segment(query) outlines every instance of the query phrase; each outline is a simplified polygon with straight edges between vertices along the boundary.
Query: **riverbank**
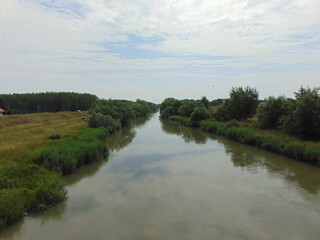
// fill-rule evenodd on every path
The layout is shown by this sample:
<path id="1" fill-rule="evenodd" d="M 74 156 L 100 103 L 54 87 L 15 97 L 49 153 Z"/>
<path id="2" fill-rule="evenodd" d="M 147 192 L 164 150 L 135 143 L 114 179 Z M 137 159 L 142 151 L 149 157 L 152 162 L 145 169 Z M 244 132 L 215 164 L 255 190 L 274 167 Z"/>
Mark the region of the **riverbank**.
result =
<path id="1" fill-rule="evenodd" d="M 66 198 L 66 190 L 60 176 L 73 173 L 76 169 L 99 159 L 105 158 L 108 153 L 106 145 L 106 139 L 109 134 L 129 125 L 139 118 L 145 117 L 156 110 L 156 105 L 142 100 L 137 100 L 136 102 L 117 100 L 99 100 L 90 110 L 90 119 L 88 113 L 56 113 L 36 114 L 6 116 L 0 126 L 4 131 L 4 137 L 1 141 L 0 155 L 4 156 L 0 163 L 0 229 L 15 222 L 28 213 L 43 211 L 56 204 Z M 77 116 L 74 122 L 67 119 Z"/>
<path id="2" fill-rule="evenodd" d="M 85 129 L 88 123 L 81 118 L 89 117 L 88 113 L 82 112 L 60 112 L 58 113 L 47 113 L 4 116 L 1 120 L 0 127 L 2 134 L 0 145 L 0 229 L 15 222 L 27 213 L 34 212 L 43 211 L 66 198 L 66 192 L 61 175 L 66 173 L 59 168 L 62 166 L 77 167 L 90 162 L 106 153 L 106 149 L 103 136 L 105 136 L 106 130 L 98 129 Z M 51 159 L 51 164 L 57 164 L 61 166 L 53 168 L 48 167 L 48 157 L 53 156 L 55 153 L 55 157 Z M 63 154 L 57 154 L 59 149 Z M 58 161 L 63 159 L 63 163 Z"/>
<path id="3" fill-rule="evenodd" d="M 168 120 L 176 121 L 186 126 L 199 128 L 206 132 L 218 134 L 233 140 L 250 145 L 275 153 L 303 162 L 305 162 L 320 167 L 320 142 L 303 141 L 283 134 L 272 134 L 270 131 L 258 130 L 251 127 L 244 127 L 232 121 L 227 123 L 211 120 L 207 120 L 196 122 L 192 122 L 189 118 L 178 116 L 170 116 Z"/>

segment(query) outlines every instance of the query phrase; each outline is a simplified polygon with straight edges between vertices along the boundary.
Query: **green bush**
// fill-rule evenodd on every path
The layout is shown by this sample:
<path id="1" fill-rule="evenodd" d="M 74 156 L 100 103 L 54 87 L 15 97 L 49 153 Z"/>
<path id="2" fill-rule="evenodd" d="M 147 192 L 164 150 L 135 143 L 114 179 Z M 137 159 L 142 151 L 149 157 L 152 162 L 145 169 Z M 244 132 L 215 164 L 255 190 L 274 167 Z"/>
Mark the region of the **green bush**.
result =
<path id="1" fill-rule="evenodd" d="M 5 167 L 0 170 L 0 229 L 5 226 L 13 223 L 22 217 L 24 213 L 44 210 L 66 198 L 66 193 L 63 182 L 61 180 L 60 174 L 50 172 L 41 166 L 28 163 L 30 164 L 19 164 L 13 167 Z"/>
<path id="2" fill-rule="evenodd" d="M 108 130 L 105 128 L 88 128 L 90 129 L 85 129 L 79 132 L 77 136 L 64 139 L 56 145 L 45 150 L 41 152 L 36 162 L 51 170 L 56 171 L 60 171 L 64 174 L 69 174 L 74 172 L 76 168 L 80 167 L 85 164 L 91 163 L 97 159 L 102 157 L 107 154 L 107 150 L 105 145 L 104 140 L 108 133 Z"/>
<path id="3" fill-rule="evenodd" d="M 3 189 L 1 190 L 0 191 L 0 229 L 4 228 L 6 225 L 10 225 L 18 220 L 22 217 L 26 210 L 25 206 L 25 202 L 24 200 L 26 196 L 25 191 L 21 189 Z"/>
<path id="4" fill-rule="evenodd" d="M 120 119 L 116 120 L 109 115 L 105 115 L 101 113 L 93 113 L 89 120 L 88 125 L 91 128 L 96 128 L 103 127 L 107 128 L 110 133 L 115 131 L 115 130 L 120 128 L 121 125 L 119 120 Z"/>

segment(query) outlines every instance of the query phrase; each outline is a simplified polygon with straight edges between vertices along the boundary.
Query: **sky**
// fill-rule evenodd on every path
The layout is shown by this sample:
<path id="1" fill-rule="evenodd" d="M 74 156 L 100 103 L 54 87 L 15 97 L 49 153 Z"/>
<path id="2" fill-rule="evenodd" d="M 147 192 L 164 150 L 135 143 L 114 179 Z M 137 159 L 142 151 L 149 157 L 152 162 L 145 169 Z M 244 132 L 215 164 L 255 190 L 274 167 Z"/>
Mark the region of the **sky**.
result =
<path id="1" fill-rule="evenodd" d="M 94 94 L 101 98 L 106 98 L 135 100 L 139 98 L 158 103 L 169 97 L 181 99 L 191 98 L 196 99 L 206 95 L 210 99 L 227 98 L 232 87 L 248 86 L 257 88 L 261 99 L 281 95 L 292 97 L 301 86 L 310 87 L 320 86 L 320 0 L 314 0 L 113 0 L 0 0 L 0 93 L 20 93 L 54 91 L 68 91 Z"/>

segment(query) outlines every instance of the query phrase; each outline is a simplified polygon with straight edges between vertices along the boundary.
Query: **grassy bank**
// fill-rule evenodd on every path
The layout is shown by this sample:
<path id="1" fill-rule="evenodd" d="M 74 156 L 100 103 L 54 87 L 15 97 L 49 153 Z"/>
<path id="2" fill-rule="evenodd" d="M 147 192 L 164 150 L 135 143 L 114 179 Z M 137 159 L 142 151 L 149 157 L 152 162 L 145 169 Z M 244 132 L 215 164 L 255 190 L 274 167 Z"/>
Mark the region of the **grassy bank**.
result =
<path id="1" fill-rule="evenodd" d="M 10 115 L 6 115 L 0 118 L 0 129 L 1 133 L 0 142 L 0 169 L 6 166 L 13 166 L 18 163 L 25 162 L 35 157 L 36 154 L 43 149 L 51 145 L 55 144 L 55 141 L 49 139 L 48 137 L 54 134 L 58 134 L 61 136 L 74 135 L 82 129 L 87 128 L 87 122 L 81 119 L 82 116 L 87 117 L 90 115 L 85 112 L 60 112 L 56 113 L 42 113 L 32 114 Z"/>
<path id="2" fill-rule="evenodd" d="M 5 116 L 0 119 L 0 127 L 2 134 L 0 145 L 0 229 L 20 219 L 25 213 L 38 211 L 42 211 L 62 200 L 66 197 L 66 193 L 63 182 L 61 180 L 61 175 L 74 172 L 75 168 L 91 162 L 105 154 L 107 150 L 104 143 L 104 139 L 108 133 L 106 129 L 102 128 L 96 129 L 87 129 L 87 122 L 80 118 L 88 115 L 87 113 L 71 112 L 61 112 L 59 113 L 51 113 L 20 115 Z M 50 136 L 56 139 L 51 141 Z"/>
<path id="3" fill-rule="evenodd" d="M 247 144 L 288 157 L 293 159 L 311 164 L 316 166 L 320 166 L 320 143 L 318 142 L 304 141 L 276 131 L 265 130 L 261 130 L 250 127 L 245 127 L 234 121 L 226 123 L 212 120 L 206 120 L 198 122 L 192 122 L 189 118 L 178 116 L 170 116 L 169 120 L 177 121 L 186 126 L 198 127 L 204 131 L 221 135 L 233 140 L 238 141 L 242 143 Z"/>

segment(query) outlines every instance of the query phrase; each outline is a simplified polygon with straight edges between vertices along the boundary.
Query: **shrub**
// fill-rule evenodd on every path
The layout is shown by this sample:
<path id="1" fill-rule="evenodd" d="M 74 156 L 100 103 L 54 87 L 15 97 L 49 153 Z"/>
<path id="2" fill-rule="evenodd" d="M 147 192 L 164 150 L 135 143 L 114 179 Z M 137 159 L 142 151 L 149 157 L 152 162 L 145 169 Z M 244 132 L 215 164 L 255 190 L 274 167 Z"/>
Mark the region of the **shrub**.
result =
<path id="1" fill-rule="evenodd" d="M 95 128 L 104 127 L 108 129 L 110 133 L 115 131 L 115 130 L 120 128 L 121 125 L 119 120 L 116 120 L 109 115 L 105 115 L 101 113 L 93 113 L 89 120 L 88 125 L 91 128 Z"/>
<path id="2" fill-rule="evenodd" d="M 227 128 L 232 127 L 240 127 L 241 126 L 239 122 L 234 119 L 226 123 L 225 127 Z"/>

